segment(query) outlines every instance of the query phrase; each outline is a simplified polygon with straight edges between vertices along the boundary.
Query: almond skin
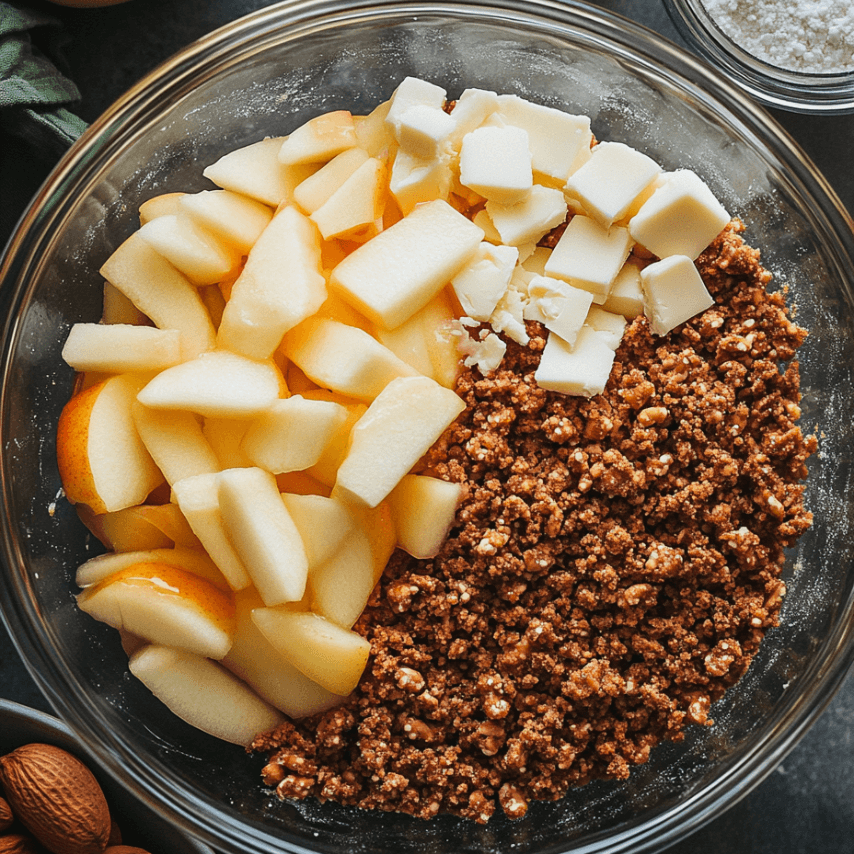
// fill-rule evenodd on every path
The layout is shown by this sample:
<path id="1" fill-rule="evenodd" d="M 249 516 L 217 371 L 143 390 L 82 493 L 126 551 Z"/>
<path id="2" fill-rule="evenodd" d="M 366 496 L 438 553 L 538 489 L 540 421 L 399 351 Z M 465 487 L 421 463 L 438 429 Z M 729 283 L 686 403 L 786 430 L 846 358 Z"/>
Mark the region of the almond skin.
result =
<path id="1" fill-rule="evenodd" d="M 4 798 L 0 797 L 0 833 L 4 832 L 11 826 L 14 821 L 14 816 L 8 803 Z"/>
<path id="2" fill-rule="evenodd" d="M 0 759 L 0 777 L 6 797 L 16 816 L 32 835 L 54 854 L 103 854 L 110 834 L 111 820 L 104 794 L 91 771 L 79 760 L 66 751 L 51 745 L 34 743 L 23 746 Z"/>
<path id="3" fill-rule="evenodd" d="M 20 834 L 8 834 L 0 837 L 0 854 L 37 854 L 38 850 L 36 843 L 31 837 Z"/>

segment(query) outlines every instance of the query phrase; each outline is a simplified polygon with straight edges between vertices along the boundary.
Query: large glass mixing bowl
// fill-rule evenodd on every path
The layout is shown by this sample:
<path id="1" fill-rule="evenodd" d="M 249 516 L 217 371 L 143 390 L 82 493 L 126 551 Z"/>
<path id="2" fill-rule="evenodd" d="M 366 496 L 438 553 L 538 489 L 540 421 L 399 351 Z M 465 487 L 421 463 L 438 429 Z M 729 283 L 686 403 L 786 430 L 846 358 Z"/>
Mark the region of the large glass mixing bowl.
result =
<path id="1" fill-rule="evenodd" d="M 455 852 L 638 852 L 665 846 L 721 812 L 767 775 L 820 713 L 845 675 L 852 657 L 852 464 L 854 332 L 854 239 L 851 221 L 821 176 L 776 124 L 713 71 L 641 27 L 579 3 L 498 0 L 490 4 L 350 3 L 308 0 L 271 6 L 196 43 L 149 75 L 94 124 L 53 173 L 22 222 L 2 266 L 2 447 L 3 611 L 12 635 L 37 682 L 60 714 L 110 773 L 169 818 L 226 852 Z M 788 591 L 780 628 L 771 632 L 747 676 L 713 709 L 714 727 L 692 729 L 682 744 L 664 744 L 623 783 L 596 782 L 554 803 L 536 803 L 523 821 L 496 818 L 485 827 L 444 816 L 431 822 L 316 803 L 281 803 L 259 783 L 260 760 L 188 728 L 129 676 L 117 633 L 76 610 L 75 567 L 93 553 L 93 544 L 61 493 L 54 452 L 56 419 L 72 388 L 73 374 L 60 360 L 62 342 L 72 322 L 99 318 L 103 284 L 96 270 L 134 227 L 139 202 L 167 190 L 203 190 L 202 167 L 230 149 L 291 129 L 320 112 L 341 108 L 363 113 L 388 96 L 406 74 L 438 82 L 455 98 L 467 85 L 511 93 L 591 116 L 597 138 L 620 140 L 647 152 L 666 168 L 689 167 L 703 175 L 728 209 L 748 223 L 748 233 L 810 334 L 802 355 L 804 424 L 821 435 L 821 453 L 812 460 L 807 498 L 816 522 L 787 562 Z"/>

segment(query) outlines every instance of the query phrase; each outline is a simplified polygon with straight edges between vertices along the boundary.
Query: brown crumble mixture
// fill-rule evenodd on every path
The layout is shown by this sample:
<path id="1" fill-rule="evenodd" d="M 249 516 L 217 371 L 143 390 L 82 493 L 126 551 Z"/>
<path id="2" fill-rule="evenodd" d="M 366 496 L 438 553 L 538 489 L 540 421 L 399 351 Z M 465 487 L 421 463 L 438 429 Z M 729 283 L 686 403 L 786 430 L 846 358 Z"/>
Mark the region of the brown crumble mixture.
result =
<path id="1" fill-rule="evenodd" d="M 790 321 L 782 295 L 765 290 L 771 275 L 760 266 L 759 253 L 742 242 L 742 224 L 735 220 L 696 261 L 716 305 L 662 338 L 653 337 L 643 316 L 626 328 L 605 393 L 588 400 L 545 391 L 532 378 L 545 342 L 543 327 L 529 323 L 529 349 L 510 342 L 502 366 L 486 379 L 469 369 L 456 386 L 468 407 L 427 456 L 427 472 L 466 485 L 456 524 L 435 560 L 417 560 L 397 550 L 355 629 L 372 642 L 372 658 L 358 688 L 345 706 L 258 736 L 252 748 L 270 755 L 262 777 L 283 799 L 312 797 L 428 818 L 442 811 L 486 823 L 498 805 L 513 819 L 525 815 L 530 800 L 557 800 L 570 788 L 597 778 L 625 779 L 661 740 L 680 741 L 686 724 L 710 725 L 709 706 L 743 675 L 767 630 L 776 625 L 784 593 L 783 554 L 812 522 L 802 503 L 805 461 L 818 445 L 798 429 L 799 371 L 793 358 L 806 333 Z"/>

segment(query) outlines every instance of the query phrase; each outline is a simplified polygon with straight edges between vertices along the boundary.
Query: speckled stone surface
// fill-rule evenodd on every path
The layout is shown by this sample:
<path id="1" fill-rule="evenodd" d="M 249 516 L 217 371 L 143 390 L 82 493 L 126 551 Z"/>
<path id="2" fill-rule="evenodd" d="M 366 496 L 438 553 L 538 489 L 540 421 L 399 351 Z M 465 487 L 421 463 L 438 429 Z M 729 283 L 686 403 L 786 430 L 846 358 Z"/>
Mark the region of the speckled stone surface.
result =
<path id="1" fill-rule="evenodd" d="M 825 712 L 785 761 L 756 789 L 727 812 L 669 850 L 677 854 L 850 854 L 854 849 L 854 678 L 849 678 Z M 76 112 L 88 121 L 95 118 L 140 77 L 196 38 L 245 14 L 271 4 L 244 0 L 138 0 L 105 9 L 74 10 L 32 0 L 27 5 L 47 11 L 62 21 L 68 40 L 64 50 L 72 76 L 85 97 Z M 854 170 L 851 166 L 851 152 L 854 147 L 854 116 L 817 118 L 777 112 L 775 116 L 815 162 L 849 210 L 854 210 Z M 0 132 L 0 244 L 5 243 L 28 202 L 53 164 Z M 48 711 L 49 707 L 20 660 L 5 630 L 0 629 L 0 696 Z M 595 4 L 636 20 L 678 43 L 679 39 L 660 0 L 603 0 Z"/>

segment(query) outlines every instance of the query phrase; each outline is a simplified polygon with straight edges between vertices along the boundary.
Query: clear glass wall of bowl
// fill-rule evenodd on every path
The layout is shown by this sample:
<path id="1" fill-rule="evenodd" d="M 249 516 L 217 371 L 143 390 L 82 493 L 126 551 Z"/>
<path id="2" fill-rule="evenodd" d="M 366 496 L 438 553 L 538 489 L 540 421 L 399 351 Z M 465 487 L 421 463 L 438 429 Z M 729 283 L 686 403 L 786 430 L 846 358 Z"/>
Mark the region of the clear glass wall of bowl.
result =
<path id="1" fill-rule="evenodd" d="M 646 31 L 584 5 L 541 3 L 494 5 L 339 4 L 306 2 L 273 6 L 202 41 L 157 70 L 100 120 L 62 163 L 23 223 L 3 267 L 2 299 L 10 317 L 3 339 L 2 480 L 6 571 L 2 575 L 3 613 L 33 674 L 59 712 L 111 772 L 163 813 L 226 852 L 489 852 L 644 851 L 672 842 L 725 808 L 769 772 L 828 701 L 852 658 L 852 463 L 854 332 L 854 244 L 849 223 L 831 192 L 774 124 L 707 69 Z M 129 675 L 116 632 L 76 611 L 74 571 L 97 550 L 62 495 L 54 455 L 55 424 L 74 382 L 59 353 L 71 323 L 99 318 L 102 289 L 98 267 L 135 226 L 138 204 L 154 194 L 205 189 L 202 167 L 233 148 L 290 130 L 314 115 L 341 107 L 363 113 L 387 97 L 404 75 L 421 75 L 445 87 L 452 98 L 471 85 L 515 94 L 591 117 L 597 138 L 623 141 L 650 154 L 667 169 L 686 166 L 702 174 L 730 211 L 748 222 L 748 233 L 811 333 L 802 355 L 804 424 L 822 434 L 822 455 L 813 460 L 808 496 L 817 523 L 789 559 L 783 627 L 771 633 L 748 676 L 713 711 L 715 727 L 692 730 L 680 745 L 664 745 L 625 783 L 594 783 L 555 803 L 534 804 L 527 819 L 514 823 L 500 817 L 484 827 L 447 817 L 428 822 L 314 802 L 282 803 L 259 783 L 262 760 L 196 732 L 171 715 Z"/>

